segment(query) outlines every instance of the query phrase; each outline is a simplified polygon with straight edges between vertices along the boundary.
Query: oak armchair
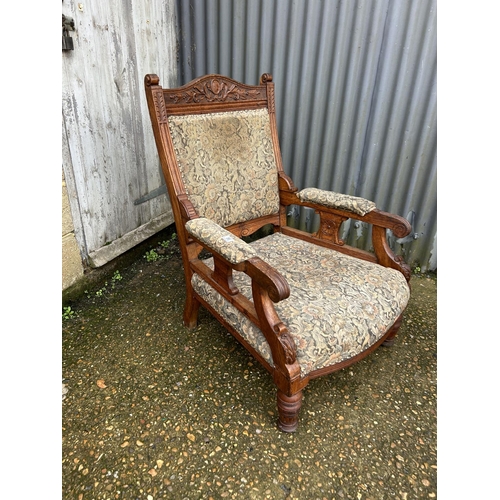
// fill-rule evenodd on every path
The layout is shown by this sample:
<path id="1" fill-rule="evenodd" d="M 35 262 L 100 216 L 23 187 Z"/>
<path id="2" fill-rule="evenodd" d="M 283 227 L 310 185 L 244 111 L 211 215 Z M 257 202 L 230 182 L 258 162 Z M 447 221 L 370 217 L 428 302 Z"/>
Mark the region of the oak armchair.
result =
<path id="1" fill-rule="evenodd" d="M 145 75 L 145 90 L 156 143 L 172 207 L 184 265 L 186 288 L 184 323 L 189 328 L 196 327 L 200 304 L 210 311 L 270 373 L 277 388 L 278 427 L 285 432 L 296 431 L 303 390 L 311 379 L 342 369 L 360 360 L 382 344 L 392 345 L 410 296 L 410 268 L 389 247 L 386 237 L 387 228 L 400 238 L 408 235 L 412 227 L 404 218 L 381 211 L 369 200 L 314 188 L 298 190 L 283 169 L 276 126 L 274 88 L 271 75 L 263 74 L 259 85 L 249 86 L 220 75 L 206 75 L 179 88 L 163 89 L 156 74 Z M 338 237 L 341 224 L 350 218 L 372 224 L 373 254 L 347 245 Z M 320 227 L 315 235 L 286 226 L 286 207 L 290 205 L 313 207 L 320 214 Z M 249 244 L 242 239 L 271 224 L 272 233 Z M 208 250 L 213 257 L 200 259 L 202 249 Z"/>

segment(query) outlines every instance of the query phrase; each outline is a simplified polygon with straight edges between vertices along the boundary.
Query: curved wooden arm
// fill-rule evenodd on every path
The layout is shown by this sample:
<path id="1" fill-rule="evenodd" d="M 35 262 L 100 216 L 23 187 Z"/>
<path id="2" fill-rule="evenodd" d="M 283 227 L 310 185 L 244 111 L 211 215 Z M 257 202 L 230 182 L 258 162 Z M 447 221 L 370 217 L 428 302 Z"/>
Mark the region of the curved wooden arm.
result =
<path id="1" fill-rule="evenodd" d="M 411 268 L 406 264 L 401 256 L 396 256 L 390 247 L 387 238 L 386 230 L 390 229 L 397 238 L 402 238 L 408 235 L 411 231 L 411 225 L 404 217 L 376 210 L 372 213 L 374 220 L 366 220 L 373 225 L 372 230 L 372 241 L 375 253 L 378 263 L 384 266 L 398 270 L 403 274 L 408 284 L 411 277 Z"/>
<path id="2" fill-rule="evenodd" d="M 220 231 L 222 235 L 226 233 L 230 235 L 230 239 L 220 238 L 210 241 L 190 231 L 186 231 L 191 239 L 201 247 L 212 253 L 214 261 L 214 270 L 211 274 L 211 278 L 216 280 L 218 284 L 222 286 L 224 290 L 232 295 L 236 295 L 239 291 L 234 285 L 232 278 L 232 271 L 237 270 L 245 273 L 264 290 L 265 290 L 273 302 L 278 302 L 288 297 L 290 293 L 289 285 L 283 276 L 271 266 L 258 257 L 252 247 L 236 236 L 207 219 L 198 219 L 209 222 L 209 228 L 212 226 Z M 231 252 L 226 252 L 226 247 L 239 249 L 241 245 L 242 251 L 236 253 L 238 258 L 232 259 Z M 197 265 L 191 260 L 197 272 L 206 277 L 206 273 L 201 272 Z"/>
<path id="3" fill-rule="evenodd" d="M 290 297 L 290 289 L 286 279 L 270 265 L 258 257 L 252 257 L 245 262 L 245 272 L 252 280 L 252 293 L 254 304 L 259 321 L 259 327 L 266 338 L 270 347 L 275 367 L 274 377 L 276 382 L 284 388 L 293 387 L 294 392 L 300 385 L 300 366 L 297 360 L 297 352 L 295 342 L 289 333 L 286 326 L 279 317 L 273 304 Z"/>
<path id="4" fill-rule="evenodd" d="M 356 216 L 355 218 L 379 227 L 391 230 L 397 238 L 402 238 L 408 235 L 411 231 L 411 225 L 406 219 L 400 216 L 376 209 L 361 218 Z"/>
<path id="5" fill-rule="evenodd" d="M 257 257 L 247 260 L 247 273 L 252 279 L 252 295 L 259 322 L 259 327 L 264 335 L 270 347 L 275 368 L 273 376 L 276 384 L 286 392 L 291 394 L 299 390 L 308 382 L 301 378 L 301 369 L 297 359 L 297 350 L 296 345 L 286 326 L 279 317 L 273 303 L 288 298 L 290 293 L 288 283 L 276 270 Z"/>
<path id="6" fill-rule="evenodd" d="M 398 270 L 403 274 L 408 283 L 409 283 L 411 276 L 411 267 L 406 264 L 401 256 L 396 256 L 388 244 L 385 228 L 380 226 L 374 226 L 372 230 L 372 240 L 376 257 L 377 255 L 377 260 L 381 265 Z"/>
<path id="7" fill-rule="evenodd" d="M 407 220 L 403 217 L 376 209 L 376 208 L 364 215 L 360 215 L 354 212 L 337 208 L 330 207 L 309 201 L 302 201 L 296 194 L 297 189 L 293 184 L 290 178 L 285 179 L 280 176 L 280 189 L 281 201 L 288 205 L 292 204 L 312 208 L 319 213 L 331 214 L 346 218 L 351 218 L 389 229 L 394 233 L 396 237 L 402 238 L 411 232 L 411 226 Z"/>
<path id="8" fill-rule="evenodd" d="M 290 293 L 290 289 L 288 284 L 284 277 L 274 269 L 274 268 L 258 257 L 253 257 L 246 262 L 246 268 L 245 272 L 251 277 L 253 281 L 257 282 L 261 288 L 265 289 L 272 301 L 276 303 L 289 297 Z"/>

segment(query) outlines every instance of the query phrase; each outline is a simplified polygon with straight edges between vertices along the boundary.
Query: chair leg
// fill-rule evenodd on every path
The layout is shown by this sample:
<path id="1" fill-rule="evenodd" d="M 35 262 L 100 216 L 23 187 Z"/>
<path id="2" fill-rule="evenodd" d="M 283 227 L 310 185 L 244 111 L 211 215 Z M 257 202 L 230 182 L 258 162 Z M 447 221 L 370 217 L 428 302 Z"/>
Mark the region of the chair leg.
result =
<path id="1" fill-rule="evenodd" d="M 279 417 L 278 424 L 279 429 L 285 432 L 294 432 L 298 426 L 298 416 L 302 401 L 302 390 L 290 396 L 288 396 L 280 390 L 278 388 L 277 395 L 277 401 Z"/>
<path id="2" fill-rule="evenodd" d="M 395 341 L 395 337 L 401 325 L 403 317 L 403 315 L 399 315 L 401 316 L 399 317 L 391 328 L 389 334 L 385 340 L 382 344 L 382 346 L 387 347 L 392 347 Z"/>
<path id="3" fill-rule="evenodd" d="M 184 311 L 184 323 L 186 327 L 191 329 L 196 327 L 198 323 L 198 313 L 200 305 L 199 301 L 195 299 L 192 294 L 188 293 L 186 299 Z"/>

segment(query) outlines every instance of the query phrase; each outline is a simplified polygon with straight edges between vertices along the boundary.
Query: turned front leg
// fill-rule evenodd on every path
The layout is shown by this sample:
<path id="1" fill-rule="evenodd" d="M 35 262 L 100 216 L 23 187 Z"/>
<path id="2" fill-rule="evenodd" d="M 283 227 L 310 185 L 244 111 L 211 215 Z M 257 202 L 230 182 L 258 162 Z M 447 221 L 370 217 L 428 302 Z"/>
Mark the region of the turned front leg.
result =
<path id="1" fill-rule="evenodd" d="M 298 423 L 298 416 L 302 401 L 302 390 L 290 396 L 288 396 L 278 389 L 277 396 L 277 401 L 279 417 L 278 424 L 279 429 L 285 432 L 293 432 L 297 429 Z"/>

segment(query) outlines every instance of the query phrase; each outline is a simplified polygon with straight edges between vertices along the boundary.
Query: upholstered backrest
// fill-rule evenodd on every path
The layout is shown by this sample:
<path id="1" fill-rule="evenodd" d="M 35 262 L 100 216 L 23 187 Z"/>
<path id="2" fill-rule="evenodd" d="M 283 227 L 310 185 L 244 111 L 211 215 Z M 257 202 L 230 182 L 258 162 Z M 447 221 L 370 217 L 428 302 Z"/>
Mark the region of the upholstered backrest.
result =
<path id="1" fill-rule="evenodd" d="M 279 212 L 278 175 L 271 134 L 269 113 L 266 108 L 198 114 L 174 115 L 168 116 L 168 122 L 178 166 L 187 195 L 199 215 L 211 219 L 223 227 Z"/>

